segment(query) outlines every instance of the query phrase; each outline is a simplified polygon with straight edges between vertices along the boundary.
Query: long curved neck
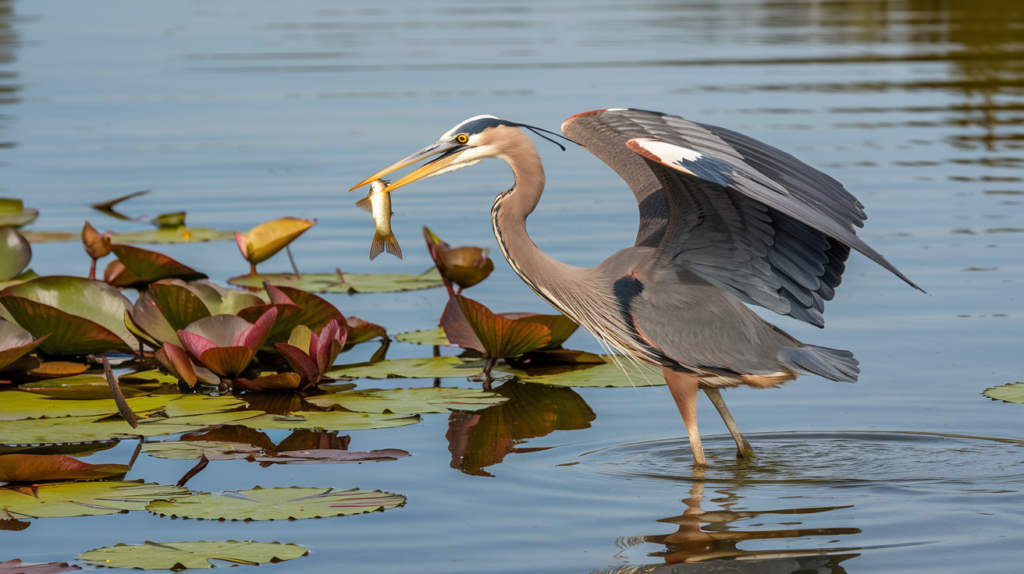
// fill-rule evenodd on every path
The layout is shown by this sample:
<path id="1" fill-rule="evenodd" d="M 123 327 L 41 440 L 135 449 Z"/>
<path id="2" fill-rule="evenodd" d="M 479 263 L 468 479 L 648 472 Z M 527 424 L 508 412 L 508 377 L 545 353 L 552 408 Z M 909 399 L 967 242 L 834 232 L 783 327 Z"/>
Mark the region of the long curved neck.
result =
<path id="1" fill-rule="evenodd" d="M 558 295 L 568 286 L 563 283 L 588 273 L 589 269 L 574 267 L 560 262 L 541 251 L 530 238 L 526 229 L 526 219 L 535 209 L 544 190 L 545 178 L 543 166 L 532 141 L 517 128 L 508 127 L 506 133 L 501 133 L 502 151 L 497 157 L 505 161 L 512 169 L 516 181 L 511 188 L 497 196 L 492 207 L 492 224 L 496 239 L 506 259 L 515 271 L 533 290 L 550 304 L 568 315 Z"/>

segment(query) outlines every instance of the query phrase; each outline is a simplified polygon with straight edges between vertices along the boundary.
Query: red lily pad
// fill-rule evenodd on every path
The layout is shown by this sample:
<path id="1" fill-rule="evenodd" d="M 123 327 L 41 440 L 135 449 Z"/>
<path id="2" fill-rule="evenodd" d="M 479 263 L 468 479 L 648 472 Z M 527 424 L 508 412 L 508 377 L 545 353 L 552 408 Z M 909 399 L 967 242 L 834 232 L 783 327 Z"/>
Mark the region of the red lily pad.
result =
<path id="1" fill-rule="evenodd" d="M 357 317 L 350 316 L 345 318 L 347 326 L 347 331 L 348 335 L 346 345 L 354 345 L 368 341 L 378 337 L 385 339 L 387 338 L 387 332 L 384 327 L 364 320 Z"/>
<path id="2" fill-rule="evenodd" d="M 495 314 L 485 306 L 473 300 L 460 296 L 456 297 L 465 318 L 480 341 L 487 358 L 500 358 L 513 357 L 546 346 L 551 340 L 551 329 L 542 323 L 531 321 L 527 318 L 519 319 L 508 319 Z"/>
<path id="3" fill-rule="evenodd" d="M 32 482 L 58 480 L 94 480 L 122 476 L 131 470 L 131 466 L 116 464 L 103 464 L 95 465 L 82 462 L 76 459 L 61 455 L 0 454 L 0 482 Z"/>
<path id="4" fill-rule="evenodd" d="M 120 287 L 128 287 L 140 285 L 146 285 L 164 279 L 174 278 L 185 280 L 205 279 L 207 275 L 196 271 L 165 255 L 156 252 L 122 244 L 112 245 L 112 250 L 122 264 L 124 271 L 115 272 L 118 268 L 112 264 L 108 266 L 105 276 L 105 280 L 112 285 Z"/>
<path id="5" fill-rule="evenodd" d="M 266 339 L 277 314 L 277 308 L 270 308 L 254 324 L 234 315 L 217 315 L 199 320 L 178 332 L 179 339 L 192 358 L 218 375 L 231 378 L 237 376 L 246 368 Z"/>
<path id="6" fill-rule="evenodd" d="M 237 377 L 232 380 L 236 385 L 246 390 L 258 392 L 269 391 L 287 391 L 300 389 L 302 386 L 303 377 L 296 373 L 287 372 L 289 373 L 277 373 L 259 377 L 255 379 L 248 379 Z"/>

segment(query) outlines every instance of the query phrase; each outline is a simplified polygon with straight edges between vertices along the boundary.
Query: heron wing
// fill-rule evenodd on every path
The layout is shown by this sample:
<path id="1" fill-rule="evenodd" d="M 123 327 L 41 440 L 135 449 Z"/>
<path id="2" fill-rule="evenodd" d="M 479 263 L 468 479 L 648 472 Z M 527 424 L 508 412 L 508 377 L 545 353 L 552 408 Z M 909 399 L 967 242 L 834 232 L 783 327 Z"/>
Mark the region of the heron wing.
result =
<path id="1" fill-rule="evenodd" d="M 657 240 L 661 265 L 683 267 L 742 300 L 823 327 L 823 302 L 832 298 L 841 278 L 851 247 L 861 252 L 915 287 L 905 276 L 853 232 L 866 218 L 861 204 L 835 180 L 783 152 L 735 132 L 691 122 L 675 116 L 636 110 L 607 110 L 574 116 L 563 125 L 563 132 L 579 141 L 624 177 L 636 195 L 642 217 L 636 245 L 651 245 Z"/>

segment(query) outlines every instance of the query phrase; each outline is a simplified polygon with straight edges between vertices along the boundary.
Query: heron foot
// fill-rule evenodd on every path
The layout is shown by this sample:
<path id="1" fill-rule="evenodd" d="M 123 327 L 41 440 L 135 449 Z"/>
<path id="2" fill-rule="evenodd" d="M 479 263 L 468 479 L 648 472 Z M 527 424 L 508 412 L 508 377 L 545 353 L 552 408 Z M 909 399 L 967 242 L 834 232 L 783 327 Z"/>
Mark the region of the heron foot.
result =
<path id="1" fill-rule="evenodd" d="M 747 460 L 754 458 L 754 452 L 748 441 L 743 436 L 722 397 L 718 388 L 706 387 L 703 390 L 717 410 L 725 423 L 736 443 L 737 447 L 737 458 L 741 460 Z"/>

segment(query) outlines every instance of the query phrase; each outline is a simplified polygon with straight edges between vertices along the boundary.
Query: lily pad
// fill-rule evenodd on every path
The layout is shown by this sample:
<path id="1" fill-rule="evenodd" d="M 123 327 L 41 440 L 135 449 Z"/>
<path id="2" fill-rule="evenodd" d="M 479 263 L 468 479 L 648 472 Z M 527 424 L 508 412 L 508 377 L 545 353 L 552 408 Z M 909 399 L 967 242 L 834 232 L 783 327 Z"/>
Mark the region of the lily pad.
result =
<path id="1" fill-rule="evenodd" d="M 96 480 L 122 476 L 131 470 L 130 466 L 118 464 L 89 464 L 67 456 L 59 455 L 8 454 L 0 456 L 0 482 L 31 482 L 61 480 Z"/>
<path id="2" fill-rule="evenodd" d="M 0 281 L 8 281 L 19 275 L 28 265 L 32 257 L 32 251 L 28 240 L 12 227 L 0 227 Z"/>
<path id="3" fill-rule="evenodd" d="M 148 437 L 178 434 L 197 430 L 198 428 L 221 424 L 238 424 L 242 421 L 261 415 L 263 411 L 240 411 L 176 417 L 140 419 L 139 428 L 133 428 L 121 418 L 108 415 L 8 421 L 3 421 L 3 432 L 0 436 L 0 445 L 14 445 L 57 444 L 94 442 L 143 436 Z"/>
<path id="4" fill-rule="evenodd" d="M 354 489 L 336 492 L 333 488 L 257 488 L 249 490 L 232 491 L 221 494 L 201 494 L 166 500 L 157 500 L 149 504 L 146 509 L 156 514 L 190 518 L 198 518 L 218 520 L 277 520 L 328 517 L 378 512 L 404 505 L 406 500 L 404 496 L 385 492 Z"/>
<path id="5" fill-rule="evenodd" d="M 111 272 L 118 267 L 113 264 L 109 265 L 104 275 L 107 282 L 118 287 L 130 287 L 149 284 L 161 280 L 174 278 L 186 281 L 206 278 L 207 275 L 196 271 L 167 256 L 160 253 L 126 245 L 113 245 L 111 249 L 127 272 Z"/>
<path id="6" fill-rule="evenodd" d="M 60 378 L 46 381 L 21 384 L 17 390 L 54 398 L 65 399 L 109 399 L 113 398 L 109 385 L 104 375 L 86 374 Z M 160 382 L 150 381 L 137 384 L 123 384 L 121 390 L 125 397 L 131 398 L 150 394 L 163 386 Z M 0 405 L 6 396 L 0 393 Z M 122 377 L 119 382 L 126 383 Z M 1 412 L 4 407 L 0 406 Z"/>
<path id="7" fill-rule="evenodd" d="M 33 393 L 12 390 L 0 393 L 0 421 L 12 421 L 43 418 L 107 416 L 117 413 L 117 406 L 108 399 L 60 400 Z M 156 395 L 132 398 L 127 401 L 133 411 L 143 417 L 149 412 L 160 411 L 168 417 L 181 417 L 230 411 L 245 406 L 246 402 L 227 396 L 215 397 L 203 395 Z"/>
<path id="8" fill-rule="evenodd" d="M 425 330 L 401 333 L 394 336 L 395 340 L 402 342 L 413 344 L 435 346 L 450 346 L 451 344 L 448 340 L 443 329 L 439 327 L 440 328 Z"/>
<path id="9" fill-rule="evenodd" d="M 255 274 L 255 265 L 268 259 L 292 242 L 315 224 L 317 220 L 308 220 L 292 217 L 284 217 L 257 225 L 245 234 L 235 233 L 236 242 L 244 258 L 251 263 L 253 272 Z"/>
<path id="10" fill-rule="evenodd" d="M 5 562 L 0 562 L 0 574 L 58 574 L 66 572 L 77 571 L 81 570 L 81 567 L 63 562 L 37 563 L 23 563 L 19 558 Z M 30 523 L 8 520 L 0 522 L 5 523 L 12 523 L 18 526 L 17 528 L 8 528 L 6 524 L 0 524 L 0 530 L 22 530 L 28 527 Z"/>
<path id="11" fill-rule="evenodd" d="M 210 441 L 170 441 L 166 442 L 148 442 L 143 445 L 142 452 L 157 458 L 179 460 L 197 460 L 204 456 L 209 460 L 234 460 L 245 459 L 251 456 L 261 456 L 266 454 L 265 449 L 251 444 L 232 442 Z"/>
<path id="12" fill-rule="evenodd" d="M 527 375 L 521 377 L 522 381 L 555 386 L 574 387 L 619 387 L 642 386 L 658 386 L 666 384 L 664 378 L 658 373 L 651 369 L 639 371 L 623 359 L 619 359 L 629 371 L 628 377 L 613 363 L 611 357 L 603 354 L 604 364 L 582 364 L 569 367 L 563 366 L 548 367 L 529 371 Z"/>
<path id="13" fill-rule="evenodd" d="M 552 339 L 551 329 L 543 323 L 532 321 L 532 317 L 509 319 L 495 314 L 482 304 L 462 296 L 455 296 L 466 319 L 482 345 L 487 356 L 496 359 L 516 356 L 548 345 Z"/>
<path id="14" fill-rule="evenodd" d="M 348 464 L 355 463 L 392 461 L 410 456 L 407 451 L 396 449 L 385 449 L 369 451 L 353 451 L 334 449 L 312 449 L 297 451 L 279 451 L 276 456 L 255 457 L 254 461 L 265 467 L 274 464 Z"/>
<path id="15" fill-rule="evenodd" d="M 25 282 L 0 291 L 0 303 L 13 321 L 37 337 L 52 334 L 38 346 L 41 351 L 53 355 L 75 355 L 96 354 L 113 351 L 131 353 L 138 347 L 138 342 L 124 324 L 124 311 L 131 309 L 131 303 L 116 289 L 104 283 L 76 277 L 48 276 Z"/>
<path id="16" fill-rule="evenodd" d="M 112 242 L 116 244 L 175 244 L 220 241 L 229 241 L 234 239 L 235 233 L 230 231 L 220 231 L 210 228 L 182 227 L 168 227 L 136 232 L 116 233 L 111 236 Z"/>
<path id="17" fill-rule="evenodd" d="M 467 361 L 457 357 L 431 357 L 390 360 L 373 363 L 362 363 L 337 366 L 328 371 L 325 375 L 336 378 L 373 378 L 377 379 L 392 378 L 464 378 L 480 374 L 483 364 L 479 361 Z"/>
<path id="18" fill-rule="evenodd" d="M 508 400 L 497 394 L 474 389 L 443 388 L 428 387 L 426 388 L 369 389 L 327 394 L 309 398 L 308 402 L 322 407 L 339 406 L 351 411 L 374 413 L 405 413 L 409 414 L 442 413 L 454 410 L 465 411 L 478 411 Z"/>
<path id="19" fill-rule="evenodd" d="M 59 243 L 80 240 L 80 234 L 75 232 L 55 231 L 26 231 L 21 233 L 29 242 L 34 244 L 45 243 Z"/>
<path id="20" fill-rule="evenodd" d="M 430 255 L 441 274 L 451 282 L 459 286 L 460 290 L 473 286 L 485 279 L 494 269 L 493 261 L 488 257 L 488 249 L 472 246 L 453 248 L 447 243 L 438 238 L 429 228 L 423 226 L 423 233 Z"/>
<path id="21" fill-rule="evenodd" d="M 1010 403 L 1024 403 L 1024 382 L 1018 382 L 990 388 L 985 390 L 982 394 L 994 400 L 999 400 Z"/>
<path id="22" fill-rule="evenodd" d="M 35 209 L 25 209 L 22 200 L 9 198 L 0 198 L 0 226 L 20 227 L 32 222 L 38 217 L 39 212 Z"/>
<path id="23" fill-rule="evenodd" d="M 265 281 L 277 286 L 290 287 L 314 293 L 379 293 L 408 291 L 442 286 L 443 282 L 435 267 L 423 274 L 356 274 L 322 273 L 297 275 L 291 274 L 272 274 L 240 276 L 229 279 L 228 283 L 241 287 L 261 288 Z"/>
<path id="24" fill-rule="evenodd" d="M 189 491 L 180 487 L 156 484 L 147 484 L 140 481 L 116 482 L 78 482 L 36 485 L 28 487 L 0 487 L 0 519 L 45 518 L 106 515 L 145 509 L 146 505 L 156 500 L 186 495 Z"/>
<path id="25" fill-rule="evenodd" d="M 59 378 L 72 376 L 82 374 L 89 370 L 90 365 L 84 363 L 64 361 L 48 361 L 42 363 L 37 367 L 29 371 L 32 376 L 42 378 Z"/>
<path id="26" fill-rule="evenodd" d="M 142 545 L 127 545 L 123 544 L 88 551 L 80 555 L 78 559 L 99 566 L 114 568 L 157 569 L 178 571 L 186 569 L 206 569 L 213 568 L 212 560 L 224 561 L 237 564 L 254 565 L 283 562 L 307 555 L 309 550 L 294 544 L 229 541 L 219 542 L 183 542 L 161 543 L 147 541 Z"/>
<path id="27" fill-rule="evenodd" d="M 323 412 L 315 411 L 307 412 L 293 412 L 287 415 L 271 414 L 264 414 L 238 421 L 234 423 L 256 429 L 277 430 L 318 429 L 329 431 L 342 431 L 365 430 L 400 427 L 420 422 L 420 416 L 411 416 L 391 414 L 360 413 L 340 411 Z"/>

